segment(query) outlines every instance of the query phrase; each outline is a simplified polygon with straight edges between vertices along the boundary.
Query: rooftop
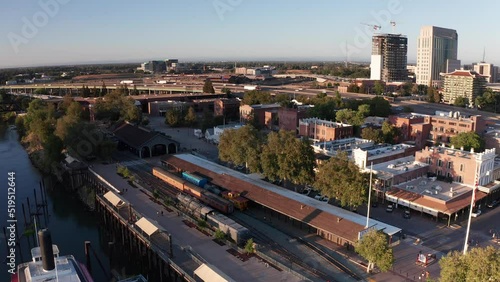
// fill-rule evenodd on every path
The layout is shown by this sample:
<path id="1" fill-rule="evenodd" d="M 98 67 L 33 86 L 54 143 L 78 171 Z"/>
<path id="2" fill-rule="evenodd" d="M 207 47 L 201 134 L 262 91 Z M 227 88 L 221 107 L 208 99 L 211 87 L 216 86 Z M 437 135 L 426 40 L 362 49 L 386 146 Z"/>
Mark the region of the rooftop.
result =
<path id="1" fill-rule="evenodd" d="M 250 105 L 250 107 L 254 108 L 252 109 L 256 109 L 279 108 L 281 107 L 281 105 L 277 103 L 274 104 L 260 104 Z"/>
<path id="2" fill-rule="evenodd" d="M 370 147 L 360 148 L 356 150 L 366 151 L 369 158 L 370 157 L 376 156 L 376 158 L 389 155 L 400 153 L 402 151 L 406 150 L 406 149 L 414 147 L 413 145 L 403 144 L 392 145 L 384 144 L 378 144 Z"/>
<path id="3" fill-rule="evenodd" d="M 344 139 L 340 139 L 331 141 L 317 142 L 313 143 L 313 147 L 316 153 L 321 153 L 334 156 L 339 150 L 347 152 L 350 155 L 353 149 L 359 148 L 363 148 L 373 146 L 373 141 L 365 139 L 355 138 L 348 138 Z"/>
<path id="4" fill-rule="evenodd" d="M 483 76 L 476 72 L 472 70 L 455 70 L 454 72 L 448 73 L 443 74 L 443 76 L 455 76 L 470 77 L 475 78 L 479 77 L 483 77 Z"/>
<path id="5" fill-rule="evenodd" d="M 341 123 L 336 122 L 332 121 L 322 120 L 318 118 L 308 118 L 304 119 L 300 119 L 299 123 L 302 124 L 310 124 L 314 123 L 316 125 L 320 125 L 328 127 L 336 128 L 345 127 L 352 127 L 352 125 Z"/>
<path id="6" fill-rule="evenodd" d="M 377 178 L 381 179 L 386 180 L 390 179 L 397 175 L 398 175 L 424 167 L 428 166 L 428 164 L 416 161 L 414 155 L 406 157 L 378 164 L 373 166 L 374 173 L 377 173 Z"/>
<path id="7" fill-rule="evenodd" d="M 186 170 L 198 171 L 211 177 L 213 183 L 222 187 L 226 187 L 230 186 L 233 190 L 239 190 L 244 191 L 244 197 L 316 227 L 339 235 L 350 240 L 356 240 L 358 233 L 363 230 L 366 223 L 366 217 L 314 199 L 305 195 L 300 194 L 272 184 L 262 180 L 260 175 L 246 175 L 228 168 L 190 154 L 180 154 L 167 157 L 167 162 L 172 163 L 181 167 Z M 397 233 L 401 229 L 370 218 L 370 225 L 390 235 Z"/>

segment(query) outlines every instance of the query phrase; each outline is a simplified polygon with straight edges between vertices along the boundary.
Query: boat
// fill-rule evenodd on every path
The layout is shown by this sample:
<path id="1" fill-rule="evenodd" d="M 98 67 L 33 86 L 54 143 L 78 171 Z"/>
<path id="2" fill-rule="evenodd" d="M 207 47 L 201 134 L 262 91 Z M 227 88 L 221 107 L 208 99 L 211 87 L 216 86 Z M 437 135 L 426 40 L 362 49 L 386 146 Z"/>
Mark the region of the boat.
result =
<path id="1" fill-rule="evenodd" d="M 59 250 L 57 245 L 53 245 L 49 229 L 43 229 L 38 232 L 40 247 L 36 247 L 31 250 L 32 261 L 24 263 L 18 265 L 16 273 L 12 275 L 11 282 L 33 282 L 56 281 L 63 282 L 67 281 L 76 282 L 95 282 L 84 264 L 80 263 L 71 255 L 59 256 Z"/>

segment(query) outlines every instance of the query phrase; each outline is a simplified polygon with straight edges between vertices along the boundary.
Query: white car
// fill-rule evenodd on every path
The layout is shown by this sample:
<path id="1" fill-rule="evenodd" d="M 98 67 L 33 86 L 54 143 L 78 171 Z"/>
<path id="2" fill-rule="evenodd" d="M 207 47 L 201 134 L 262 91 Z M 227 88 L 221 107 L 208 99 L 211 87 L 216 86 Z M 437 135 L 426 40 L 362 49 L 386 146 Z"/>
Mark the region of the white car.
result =
<path id="1" fill-rule="evenodd" d="M 314 198 L 317 200 L 322 200 L 324 198 L 321 194 L 317 194 Z"/>
<path id="2" fill-rule="evenodd" d="M 477 210 L 476 212 L 472 212 L 472 217 L 474 217 L 474 218 L 479 216 L 481 214 L 481 210 Z"/>
<path id="3" fill-rule="evenodd" d="M 329 200 L 329 197 L 328 196 L 324 196 L 321 200 L 321 201 L 326 202 L 330 201 Z"/>

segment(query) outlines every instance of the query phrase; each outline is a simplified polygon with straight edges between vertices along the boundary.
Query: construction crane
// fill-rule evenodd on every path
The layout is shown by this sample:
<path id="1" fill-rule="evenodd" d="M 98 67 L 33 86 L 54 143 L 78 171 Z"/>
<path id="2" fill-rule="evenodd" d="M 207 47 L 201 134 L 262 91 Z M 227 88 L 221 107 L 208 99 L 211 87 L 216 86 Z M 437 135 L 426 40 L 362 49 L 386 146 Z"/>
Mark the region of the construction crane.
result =
<path id="1" fill-rule="evenodd" d="M 395 21 L 391 21 L 390 23 L 392 27 L 392 32 L 395 33 L 396 22 Z"/>
<path id="2" fill-rule="evenodd" d="M 377 30 L 381 29 L 382 27 L 378 25 L 366 24 L 367 23 L 362 23 L 360 24 L 372 27 L 372 29 L 376 31 Z"/>

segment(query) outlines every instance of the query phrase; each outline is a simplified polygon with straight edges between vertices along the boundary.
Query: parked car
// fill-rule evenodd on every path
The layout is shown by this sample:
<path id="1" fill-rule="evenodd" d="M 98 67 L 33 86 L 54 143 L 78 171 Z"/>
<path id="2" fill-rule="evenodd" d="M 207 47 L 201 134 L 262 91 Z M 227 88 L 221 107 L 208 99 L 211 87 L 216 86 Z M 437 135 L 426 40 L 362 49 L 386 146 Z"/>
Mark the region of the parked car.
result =
<path id="1" fill-rule="evenodd" d="M 489 208 L 493 208 L 495 207 L 500 203 L 499 200 L 495 200 L 491 202 L 491 203 L 486 206 Z"/>
<path id="2" fill-rule="evenodd" d="M 393 205 L 391 204 L 389 204 L 386 209 L 386 212 L 392 212 L 393 210 Z"/>
<path id="3" fill-rule="evenodd" d="M 477 217 L 482 213 L 481 210 L 476 210 L 478 211 L 472 212 L 472 217 L 475 217 L 473 218 Z"/>
<path id="4" fill-rule="evenodd" d="M 330 201 L 329 200 L 329 197 L 328 196 L 324 196 L 321 200 L 321 201 L 326 202 Z"/>
<path id="5" fill-rule="evenodd" d="M 411 216 L 411 214 L 409 210 L 405 210 L 403 214 L 403 216 L 405 219 L 409 219 Z"/>

